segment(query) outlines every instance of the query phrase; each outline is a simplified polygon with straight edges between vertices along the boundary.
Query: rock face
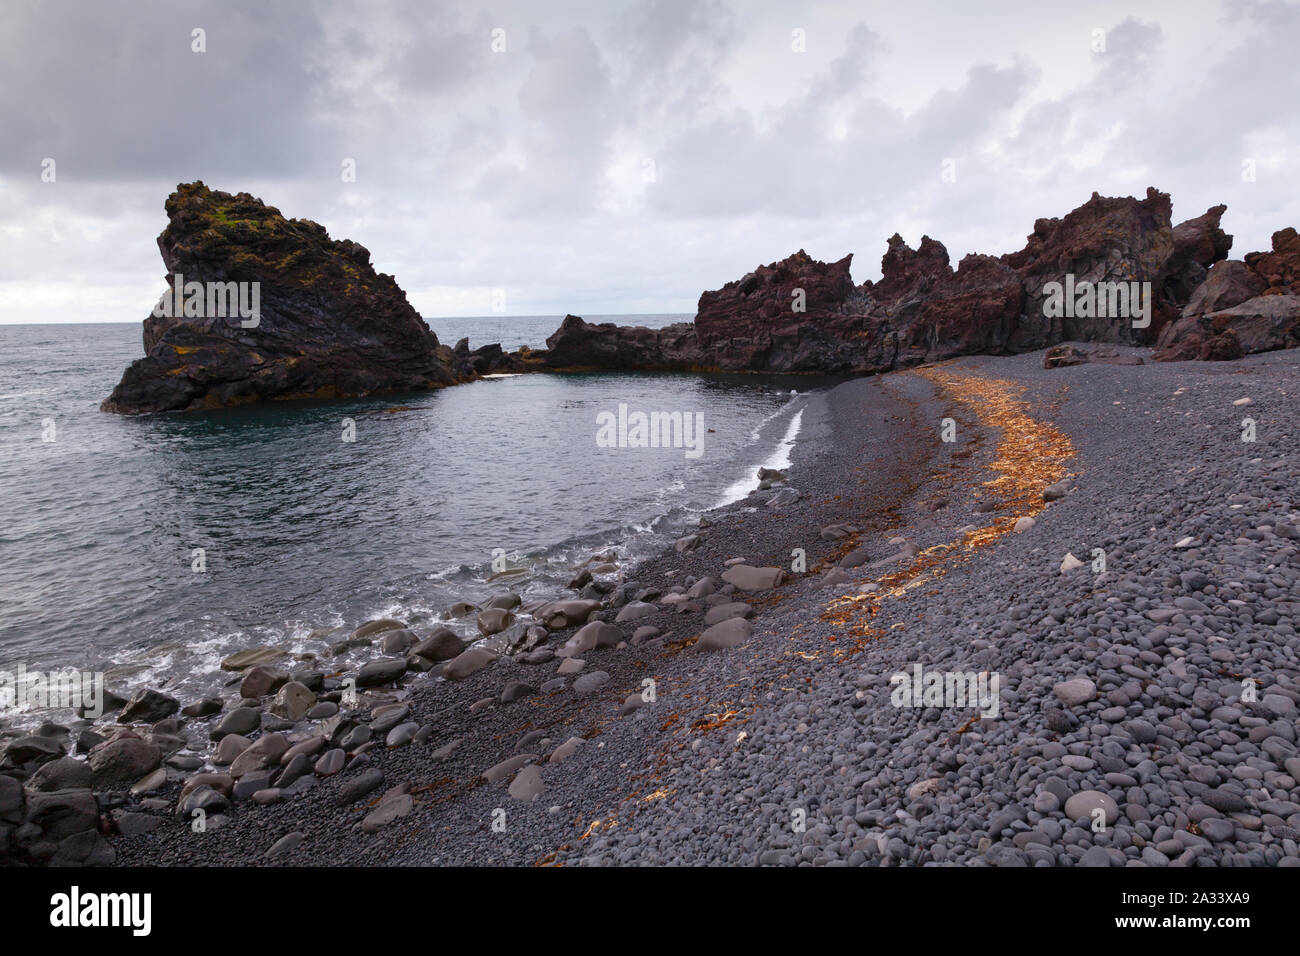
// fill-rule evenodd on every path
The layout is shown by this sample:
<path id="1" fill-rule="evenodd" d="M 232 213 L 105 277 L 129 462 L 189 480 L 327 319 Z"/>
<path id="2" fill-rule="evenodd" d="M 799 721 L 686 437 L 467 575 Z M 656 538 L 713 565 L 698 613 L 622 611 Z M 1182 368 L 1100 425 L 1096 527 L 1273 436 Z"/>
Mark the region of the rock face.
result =
<path id="1" fill-rule="evenodd" d="M 864 283 L 863 288 L 873 299 L 872 331 L 869 339 L 876 347 L 868 351 L 868 371 L 907 366 L 973 352 L 1005 351 L 1019 334 L 1024 295 L 1018 275 L 1004 262 L 989 256 L 971 255 L 963 258 L 956 271 L 950 268 L 946 249 L 938 242 L 925 236 L 914 253 L 897 234 L 889 239 L 889 248 L 882 260 L 882 278 L 878 284 Z"/>
<path id="2" fill-rule="evenodd" d="M 349 240 L 332 240 L 322 226 L 307 220 L 292 220 L 246 193 L 231 195 L 196 182 L 180 185 L 166 202 L 169 223 L 157 241 L 167 270 L 169 312 L 176 313 L 178 281 L 181 314 L 151 315 L 144 323 L 145 358 L 133 362 L 101 409 L 126 413 L 215 408 L 266 399 L 341 397 L 451 385 L 466 374 L 410 305 L 392 277 L 375 272 L 367 249 Z M 245 315 L 234 303 L 257 306 L 257 316 Z"/>
<path id="3" fill-rule="evenodd" d="M 1016 350 L 1033 349 L 1069 340 L 1141 344 L 1151 340 L 1161 327 L 1175 317 L 1178 309 L 1165 298 L 1164 284 L 1167 268 L 1194 255 L 1188 250 L 1176 260 L 1170 196 L 1149 187 L 1145 199 L 1105 198 L 1094 193 L 1090 200 L 1061 219 L 1038 219 L 1025 249 L 1003 258 L 1020 276 L 1026 295 L 1024 312 L 1027 318 L 1025 334 L 1017 339 Z M 1067 275 L 1073 275 L 1076 286 L 1084 282 L 1151 282 L 1153 299 L 1149 329 L 1134 328 L 1132 322 L 1108 316 L 1044 317 L 1045 289 L 1049 283 L 1065 283 Z M 1205 230 L 1186 223 L 1190 236 Z"/>
<path id="4" fill-rule="evenodd" d="M 1169 196 L 1151 188 L 1142 199 L 1097 196 L 1062 218 L 1038 219 L 1024 249 L 1004 256 L 967 255 L 954 270 L 944 245 L 926 235 L 914 250 L 896 234 L 888 240 L 880 280 L 855 286 L 850 275 L 851 256 L 827 264 L 801 251 L 700 296 L 695 323 L 654 330 L 588 324 L 571 315 L 548 341 L 549 351 L 532 353 L 529 362 L 546 369 L 695 370 L 849 373 L 881 372 L 965 354 L 1022 352 L 1074 341 L 1146 346 L 1178 321 L 1182 310 L 1204 285 L 1210 270 L 1227 255 L 1233 238 L 1221 230 L 1222 205 L 1174 227 Z M 1279 290 L 1300 278 L 1291 233 L 1257 269 L 1267 269 Z M 1119 289 L 1139 297 L 1121 314 L 1112 311 L 1118 295 L 1102 308 L 1103 289 Z M 1274 338 L 1279 320 L 1272 311 L 1247 322 L 1258 329 L 1255 338 Z M 1098 290 L 1091 306 L 1079 304 L 1074 289 Z"/>
<path id="5" fill-rule="evenodd" d="M 669 370 L 704 370 L 715 366 L 705 362 L 696 337 L 696 328 L 688 323 L 680 323 L 653 330 L 642 327 L 622 327 L 611 323 L 591 324 L 576 316 L 567 315 L 558 330 L 547 339 L 547 350 L 536 359 L 549 371 L 571 371 L 646 369 Z"/>
<path id="6" fill-rule="evenodd" d="M 1247 354 L 1300 346 L 1300 236 L 1290 226 L 1272 235 L 1272 251 L 1249 253 L 1244 260 L 1226 260 L 1215 263 L 1203 283 L 1192 292 L 1178 320 L 1164 329 L 1157 344 L 1155 359 L 1163 361 L 1189 360 L 1232 360 Z"/>
<path id="7" fill-rule="evenodd" d="M 454 346 L 449 356 L 445 356 L 458 372 L 479 375 L 502 373 L 518 373 L 526 370 L 528 366 L 527 359 L 530 351 L 525 347 L 518 353 L 506 353 L 499 344 L 489 344 L 470 351 L 468 338 L 463 338 Z M 441 347 L 440 352 L 445 352 L 445 347 Z"/>
<path id="8" fill-rule="evenodd" d="M 710 358 L 708 364 L 727 370 L 759 369 L 849 371 L 860 361 L 861 340 L 866 332 L 865 297 L 856 290 L 850 276 L 851 254 L 835 263 L 821 263 L 800 250 L 784 260 L 761 267 L 720 290 L 701 294 L 695 326 L 699 346 Z"/>

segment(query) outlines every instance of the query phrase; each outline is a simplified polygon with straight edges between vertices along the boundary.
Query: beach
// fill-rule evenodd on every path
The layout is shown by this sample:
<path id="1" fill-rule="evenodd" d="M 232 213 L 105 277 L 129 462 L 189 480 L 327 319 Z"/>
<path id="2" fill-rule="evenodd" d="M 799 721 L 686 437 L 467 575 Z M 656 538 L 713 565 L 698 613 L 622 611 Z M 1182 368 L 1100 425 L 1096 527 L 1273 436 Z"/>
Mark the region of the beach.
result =
<path id="1" fill-rule="evenodd" d="M 418 675 L 365 691 L 339 722 L 301 721 L 285 732 L 290 746 L 325 735 L 315 755 L 368 723 L 382 728 L 348 750 L 346 770 L 279 789 L 269 777 L 258 801 L 214 787 L 203 832 L 175 816 L 185 775 L 171 770 L 163 787 L 105 810 L 135 835 L 109 835 L 117 865 L 535 865 L 670 864 L 1107 866 L 1300 865 L 1300 794 L 1294 730 L 1300 690 L 1296 632 L 1298 475 L 1294 351 L 1220 364 L 1083 365 L 1045 371 L 1042 351 L 1013 357 L 973 357 L 843 384 L 810 399 L 785 480 L 710 514 L 694 541 L 635 565 L 597 613 L 612 629 L 558 672 L 577 627 L 558 629 L 525 655 L 503 656 L 455 681 Z M 997 706 L 898 706 L 893 690 L 916 669 L 998 678 Z M 724 582 L 729 560 L 784 571 L 784 583 L 746 592 Z M 1255 420 L 1255 442 L 1241 441 L 1245 417 Z M 710 612 L 726 625 L 708 641 Z"/>

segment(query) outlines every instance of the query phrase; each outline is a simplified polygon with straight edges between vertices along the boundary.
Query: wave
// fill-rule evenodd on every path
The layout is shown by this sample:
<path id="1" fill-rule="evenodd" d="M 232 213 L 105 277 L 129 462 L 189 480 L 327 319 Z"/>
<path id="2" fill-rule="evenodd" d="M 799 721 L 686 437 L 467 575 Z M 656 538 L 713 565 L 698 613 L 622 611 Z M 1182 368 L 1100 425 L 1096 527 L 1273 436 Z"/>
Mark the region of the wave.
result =
<path id="1" fill-rule="evenodd" d="M 794 413 L 782 439 L 769 457 L 760 467 L 775 470 L 783 470 L 791 464 L 791 455 L 799 434 L 804 409 L 801 407 Z M 729 485 L 723 492 L 722 499 L 714 508 L 719 508 L 743 499 L 759 487 L 760 482 L 756 469 L 752 474 L 748 474 Z"/>

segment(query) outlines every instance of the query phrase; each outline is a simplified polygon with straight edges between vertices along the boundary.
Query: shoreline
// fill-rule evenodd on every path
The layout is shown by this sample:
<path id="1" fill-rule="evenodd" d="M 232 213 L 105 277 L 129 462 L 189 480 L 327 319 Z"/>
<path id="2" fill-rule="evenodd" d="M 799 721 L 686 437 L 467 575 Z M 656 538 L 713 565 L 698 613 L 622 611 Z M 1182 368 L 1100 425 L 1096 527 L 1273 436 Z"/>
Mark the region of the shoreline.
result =
<path id="1" fill-rule="evenodd" d="M 634 624 L 616 623 L 628 640 L 646 621 L 663 629 L 663 635 L 619 650 L 596 650 L 584 655 L 590 661 L 582 673 L 604 671 L 610 679 L 597 694 L 578 697 L 571 689 L 529 696 L 511 704 L 480 707 L 488 699 L 498 699 L 504 685 L 515 679 L 537 686 L 552 678 L 557 661 L 535 666 L 507 656 L 459 682 L 412 680 L 409 690 L 412 722 L 435 728 L 424 743 L 404 748 L 411 757 L 427 757 L 462 738 L 453 755 L 432 765 L 440 779 L 450 778 L 462 798 L 476 793 L 476 774 L 511 756 L 512 748 L 502 746 L 512 724 L 541 725 L 544 719 L 534 711 L 557 710 L 547 724 L 564 724 L 580 734 L 598 729 L 617 717 L 618 706 L 607 702 L 612 687 L 637 687 L 638 675 L 670 657 L 689 663 L 673 645 L 700 633 L 702 612 L 680 615 L 667 607 Z M 893 408 L 893 403 L 878 394 L 870 379 L 857 379 L 830 390 L 812 393 L 797 413 L 805 415 L 787 483 L 709 511 L 701 545 L 693 551 L 678 552 L 671 546 L 646 558 L 629 571 L 640 587 L 666 587 L 692 580 L 692 573 L 739 554 L 763 565 L 790 551 L 775 522 L 796 519 L 788 509 L 780 517 L 754 522 L 750 510 L 768 511 L 760 502 L 785 487 L 801 488 L 801 499 L 787 508 L 814 511 L 828 519 L 839 516 L 844 508 L 830 496 L 835 482 L 844 481 L 867 459 L 837 455 L 833 471 L 812 464 L 833 450 L 839 400 L 829 396 L 846 386 L 865 393 L 853 401 L 881 411 Z M 285 814 L 303 821 L 329 815 L 333 807 L 318 800 L 323 791 L 335 789 L 332 779 L 285 803 L 263 808 L 234 802 L 234 814 L 244 817 L 207 834 L 214 840 L 240 826 L 257 826 L 250 818 Z M 118 840 L 120 863 L 164 862 L 166 848 L 153 845 L 153 837 L 172 827 L 165 824 L 144 837 Z M 877 444 L 876 459 L 893 458 L 892 447 L 905 440 L 902 429 L 894 423 L 888 440 L 873 442 L 870 427 L 860 430 L 863 445 Z M 839 543 L 822 541 L 814 529 L 807 547 L 809 568 L 833 554 Z M 370 753 L 385 764 L 403 762 L 403 749 L 385 751 L 382 744 Z M 571 627 L 551 639 L 550 647 L 558 647 L 575 632 Z M 877 488 L 880 503 L 895 498 L 895 488 Z M 170 787 L 163 792 L 172 807 L 179 787 Z M 339 853 L 336 841 L 321 846 L 321 853 Z M 613 621 L 620 609 L 617 605 L 601 615 Z M 346 859 L 363 864 L 363 849 Z M 532 814 L 546 798 L 545 794 L 528 808 Z M 303 805 L 307 801 L 318 804 L 314 811 Z M 822 503 L 814 500 L 816 494 L 828 496 Z M 611 662 L 610 655 L 629 658 Z M 339 777 L 345 783 L 350 771 Z"/>
<path id="2" fill-rule="evenodd" d="M 94 644 L 88 660 L 84 644 L 26 664 L 52 672 L 74 666 L 80 671 L 106 672 L 108 688 L 126 697 L 150 687 L 187 701 L 222 691 L 221 661 L 252 646 L 266 646 L 286 652 L 285 661 L 301 663 L 310 653 L 330 663 L 329 646 L 369 620 L 395 617 L 420 630 L 450 624 L 466 639 L 479 639 L 472 622 L 445 620 L 447 607 L 464 600 L 479 603 L 504 590 L 517 589 L 527 601 L 537 597 L 558 600 L 576 595 L 563 588 L 574 565 L 591 553 L 617 550 L 621 566 L 681 534 L 686 534 L 696 514 L 723 497 L 735 471 L 734 464 L 696 494 L 666 480 L 658 498 L 644 500 L 645 514 L 630 513 L 623 524 L 591 532 L 600 522 L 566 524 L 556 530 L 572 536 L 555 541 L 534 537 L 546 544 L 529 552 L 509 552 L 509 571 L 497 578 L 488 561 L 486 540 L 478 565 L 461 553 L 427 565 L 429 572 L 403 570 L 398 578 L 368 573 L 351 576 L 362 586 L 341 600 L 329 595 L 314 603 L 281 602 L 279 611 L 263 600 L 259 615 L 214 615 L 219 623 L 209 626 L 194 613 L 150 618 L 131 642 Z M 66 710 L 0 714 L 0 751 L 6 742 L 3 731 L 30 730 L 50 721 L 68 724 L 77 716 Z M 806 395 L 790 400 L 776 387 L 778 409 L 754 427 L 765 431 L 762 442 L 747 450 L 754 460 L 751 476 L 778 442 L 779 433 L 767 435 L 770 420 L 790 415 L 791 402 L 805 403 Z"/>
<path id="3" fill-rule="evenodd" d="M 787 482 L 714 512 L 693 550 L 667 550 L 635 566 L 636 583 L 598 615 L 619 631 L 617 647 L 582 648 L 580 672 L 557 676 L 558 657 L 503 658 L 457 681 L 417 681 L 404 690 L 369 690 L 352 717 L 387 729 L 394 702 L 416 739 L 361 743 L 344 772 L 279 794 L 267 805 L 213 798 L 215 827 L 197 834 L 175 818 L 179 781 L 128 807 L 130 835 L 109 837 L 118 865 L 284 863 L 288 865 L 706 863 L 808 865 L 1300 865 L 1295 715 L 1300 689 L 1294 621 L 1300 437 L 1289 427 L 1298 401 L 1285 393 L 1298 356 L 1284 351 L 1225 365 L 1090 365 L 1044 371 L 1041 354 L 957 359 L 917 371 L 849 381 L 810 399 Z M 1001 676 L 998 717 L 959 707 L 898 708 L 890 703 L 889 677 L 918 665 Z M 757 567 L 783 567 L 791 580 L 779 587 L 742 593 L 721 581 L 728 561 L 740 557 Z M 1039 468 L 1040 452 L 1005 434 L 1029 420 L 1062 433 L 1070 447 L 1051 468 Z M 735 646 L 707 651 L 696 646 L 712 609 L 730 617 Z M 1271 437 L 1243 456 L 1236 426 L 1247 406 Z M 1099 834 L 1073 822 L 1084 803 L 1102 812 L 1108 828 Z M 1051 503 L 1027 499 L 1064 471 L 1072 476 Z M 1222 675 L 1250 671 L 1259 701 L 1239 702 L 1240 685 Z M 722 586 L 711 595 L 674 597 L 705 577 Z M 789 573 L 792 549 L 807 550 L 807 574 Z M 1184 448 L 1192 440 L 1206 453 L 1188 473 Z M 944 417 L 954 418 L 957 442 L 938 440 Z M 550 635 L 544 646 L 563 649 L 574 627 Z M 1108 570 L 1089 568 L 1093 546 L 1105 550 Z M 1223 528 L 1197 515 L 1221 508 Z M 1034 526 L 1015 532 L 1009 524 L 1032 514 Z M 1267 497 L 1248 492 L 1268 475 Z M 1084 565 L 1061 570 L 1067 551 Z"/>

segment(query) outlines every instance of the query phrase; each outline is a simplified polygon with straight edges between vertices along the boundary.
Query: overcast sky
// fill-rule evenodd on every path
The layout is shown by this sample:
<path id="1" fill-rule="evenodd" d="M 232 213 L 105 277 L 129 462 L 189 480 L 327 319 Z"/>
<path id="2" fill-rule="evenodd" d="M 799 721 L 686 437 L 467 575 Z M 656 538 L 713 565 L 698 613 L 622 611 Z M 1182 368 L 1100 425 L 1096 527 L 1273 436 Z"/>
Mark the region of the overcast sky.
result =
<path id="1" fill-rule="evenodd" d="M 717 0 L 433 2 L 0 0 L 0 322 L 141 321 L 162 290 L 164 270 L 154 239 L 167 222 L 162 204 L 178 182 L 201 179 L 216 189 L 242 191 L 366 246 L 425 316 L 486 315 L 499 288 L 509 315 L 693 312 L 699 295 L 798 249 L 831 261 L 853 251 L 855 280 L 877 278 L 886 237 L 897 231 L 914 247 L 924 232 L 945 243 L 955 263 L 966 252 L 1004 253 L 1020 248 L 1037 217 L 1063 215 L 1097 192 L 1140 196 L 1150 184 L 1172 193 L 1176 223 L 1223 201 L 1235 256 L 1267 247 L 1273 230 L 1299 224 L 1300 7 L 1252 0 L 1145 2 L 756 2 Z M 342 182 L 343 160 L 355 160 L 356 182 Z M 194 52 L 193 30 L 205 30 L 206 52 Z M 55 182 L 41 181 L 45 160 L 54 159 Z"/>

